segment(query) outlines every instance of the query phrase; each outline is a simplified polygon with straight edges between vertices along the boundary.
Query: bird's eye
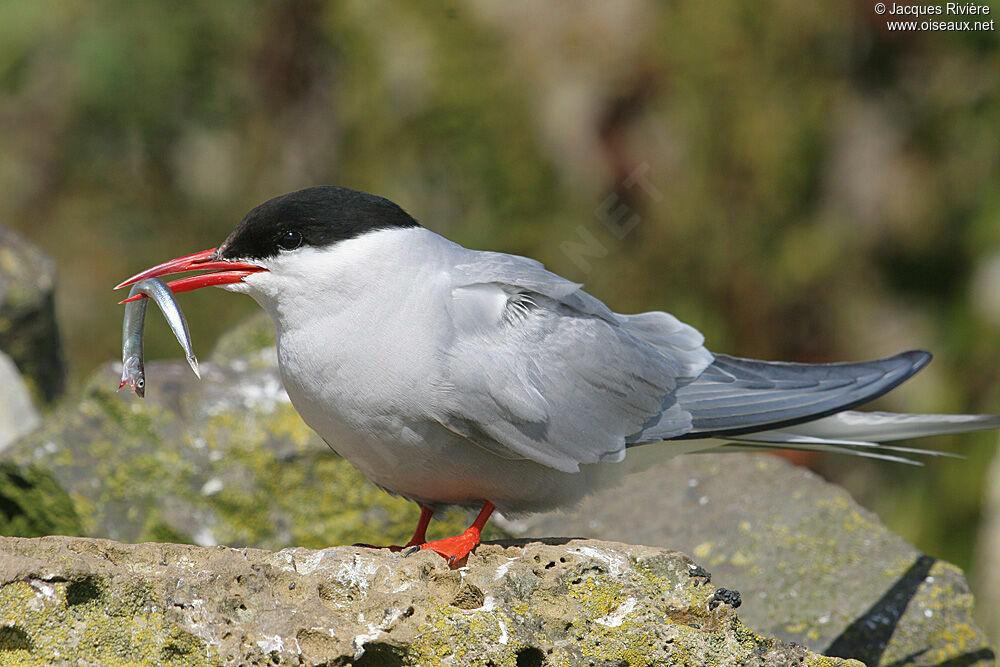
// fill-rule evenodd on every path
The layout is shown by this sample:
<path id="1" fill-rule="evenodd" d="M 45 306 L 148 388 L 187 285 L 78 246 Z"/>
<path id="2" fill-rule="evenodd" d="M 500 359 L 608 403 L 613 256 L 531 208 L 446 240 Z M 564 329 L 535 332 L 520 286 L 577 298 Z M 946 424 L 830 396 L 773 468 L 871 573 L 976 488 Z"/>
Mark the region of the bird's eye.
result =
<path id="1" fill-rule="evenodd" d="M 281 232 L 278 238 L 277 243 L 280 248 L 284 250 L 293 250 L 301 246 L 303 240 L 301 232 L 294 230 L 286 230 Z"/>

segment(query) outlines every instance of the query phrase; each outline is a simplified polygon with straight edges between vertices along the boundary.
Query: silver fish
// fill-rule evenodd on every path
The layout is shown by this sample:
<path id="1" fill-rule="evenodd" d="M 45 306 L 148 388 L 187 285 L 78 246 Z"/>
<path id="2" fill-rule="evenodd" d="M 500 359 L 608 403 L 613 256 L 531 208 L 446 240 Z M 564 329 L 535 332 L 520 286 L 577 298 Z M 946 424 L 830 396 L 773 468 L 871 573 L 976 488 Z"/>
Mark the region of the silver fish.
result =
<path id="1" fill-rule="evenodd" d="M 127 303 L 123 320 L 122 350 L 123 368 L 120 389 L 128 385 L 140 397 L 144 397 L 145 381 L 143 359 L 143 341 L 144 323 L 148 299 L 144 298 Z M 195 375 L 200 378 L 198 362 L 194 354 L 186 319 L 176 300 L 174 293 L 164 282 L 155 277 L 137 282 L 130 291 L 129 298 L 138 294 L 144 294 L 157 303 L 164 315 L 172 331 L 186 354 L 186 358 Z"/>

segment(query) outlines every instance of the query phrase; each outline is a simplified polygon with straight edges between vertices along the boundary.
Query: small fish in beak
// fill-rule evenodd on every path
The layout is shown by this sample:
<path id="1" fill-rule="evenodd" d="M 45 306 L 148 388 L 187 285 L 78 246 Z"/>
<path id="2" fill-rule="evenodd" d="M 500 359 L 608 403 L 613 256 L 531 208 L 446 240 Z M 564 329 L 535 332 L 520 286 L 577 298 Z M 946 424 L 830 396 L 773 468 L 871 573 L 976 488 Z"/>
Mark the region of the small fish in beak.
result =
<path id="1" fill-rule="evenodd" d="M 188 362 L 196 376 L 201 378 L 197 359 L 194 354 L 186 319 L 171 289 L 162 281 L 156 278 L 145 278 L 134 284 L 130 292 L 130 297 L 121 303 L 127 302 L 123 321 L 122 350 L 123 371 L 119 390 L 127 385 L 140 397 L 144 397 L 145 383 L 143 356 L 143 339 L 145 315 L 148 302 L 144 297 L 150 297 L 157 304 L 164 315 L 171 329 L 184 351 Z"/>

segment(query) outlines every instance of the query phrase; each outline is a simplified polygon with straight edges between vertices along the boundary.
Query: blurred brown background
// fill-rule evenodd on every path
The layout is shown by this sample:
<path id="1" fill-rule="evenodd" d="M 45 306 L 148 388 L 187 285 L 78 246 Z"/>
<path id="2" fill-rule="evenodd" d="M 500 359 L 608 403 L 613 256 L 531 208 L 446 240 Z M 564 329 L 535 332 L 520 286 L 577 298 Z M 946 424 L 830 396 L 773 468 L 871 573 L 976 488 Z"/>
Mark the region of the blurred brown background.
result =
<path id="1" fill-rule="evenodd" d="M 78 384 L 99 363 L 119 356 L 121 310 L 110 286 L 144 266 L 218 244 L 247 210 L 269 197 L 312 184 L 338 184 L 386 195 L 434 230 L 466 245 L 529 255 L 577 281 L 620 312 L 666 309 L 705 332 L 710 349 L 743 356 L 806 361 L 858 360 L 920 347 L 936 352 L 935 363 L 876 407 L 906 411 L 998 412 L 1000 407 L 1000 56 L 996 32 L 888 32 L 870 3 L 835 0 L 561 2 L 458 0 L 447 3 L 193 0 L 185 3 L 107 0 L 100 2 L 0 2 L 0 223 L 22 232 L 56 258 L 60 272 L 57 301 L 73 384 Z M 924 441 L 924 446 L 963 453 L 966 461 L 936 460 L 922 469 L 836 457 L 812 462 L 924 551 L 971 568 L 987 468 L 996 451 L 996 436 L 989 433 Z M 209 349 L 217 336 L 256 309 L 252 301 L 208 290 L 182 297 L 198 349 Z M 147 329 L 149 358 L 178 355 L 166 326 Z"/>

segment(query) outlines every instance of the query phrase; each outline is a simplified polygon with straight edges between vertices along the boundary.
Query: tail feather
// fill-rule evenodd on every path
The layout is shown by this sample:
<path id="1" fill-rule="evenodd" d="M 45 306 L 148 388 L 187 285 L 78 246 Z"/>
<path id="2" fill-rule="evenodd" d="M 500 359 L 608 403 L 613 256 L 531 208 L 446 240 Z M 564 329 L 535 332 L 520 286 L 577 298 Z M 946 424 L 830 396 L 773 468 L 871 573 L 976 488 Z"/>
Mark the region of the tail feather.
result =
<path id="1" fill-rule="evenodd" d="M 894 461 L 919 464 L 913 460 L 887 453 L 933 456 L 961 457 L 952 453 L 882 444 L 896 440 L 959 433 L 1000 428 L 1000 415 L 949 415 L 846 411 L 813 421 L 780 429 L 740 435 L 732 438 L 734 444 L 723 445 L 719 450 L 732 451 L 744 448 L 757 449 L 791 449 L 840 453 Z"/>
<path id="2" fill-rule="evenodd" d="M 892 454 L 860 448 L 848 447 L 840 445 L 807 444 L 770 444 L 747 442 L 728 443 L 717 448 L 704 450 L 704 452 L 722 452 L 729 453 L 741 451 L 760 451 L 780 449 L 789 449 L 799 451 L 822 452 L 844 454 L 918 466 L 923 466 L 922 462 L 909 458 Z M 937 454 L 937 452 L 921 451 L 920 454 Z"/>
<path id="3" fill-rule="evenodd" d="M 713 438 L 723 442 L 700 451 L 726 451 L 775 449 L 832 452 L 921 465 L 904 455 L 954 456 L 948 453 L 882 444 L 889 441 L 1000 428 L 1000 415 L 966 415 L 912 414 L 852 411 L 856 406 L 876 398 L 904 382 L 929 362 L 930 353 L 912 350 L 886 359 L 858 363 L 810 364 L 759 361 L 719 355 L 699 377 L 675 391 L 676 404 L 692 416 L 692 429 L 674 440 Z M 647 443 L 662 438 L 655 423 L 626 440 L 629 446 Z"/>
<path id="4" fill-rule="evenodd" d="M 783 429 L 781 432 L 824 439 L 839 438 L 880 442 L 993 429 L 1000 428 L 1000 415 L 971 415 L 915 414 L 880 412 L 845 411 L 830 416 Z"/>
<path id="5" fill-rule="evenodd" d="M 918 455 L 941 456 L 956 458 L 963 458 L 962 456 L 954 453 L 895 445 L 889 445 L 876 441 L 853 440 L 829 438 L 819 438 L 790 435 L 784 436 L 772 434 L 751 434 L 732 439 L 734 442 L 742 442 L 769 447 L 785 448 L 822 446 L 836 448 L 867 448 Z"/>

